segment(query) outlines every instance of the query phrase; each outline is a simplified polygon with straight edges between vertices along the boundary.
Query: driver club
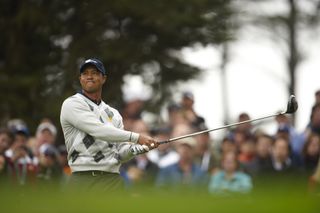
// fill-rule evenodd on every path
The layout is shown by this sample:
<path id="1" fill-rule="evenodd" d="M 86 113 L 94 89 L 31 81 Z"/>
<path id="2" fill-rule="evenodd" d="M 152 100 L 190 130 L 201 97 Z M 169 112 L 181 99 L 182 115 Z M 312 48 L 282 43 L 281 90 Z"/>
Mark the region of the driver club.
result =
<path id="1" fill-rule="evenodd" d="M 291 95 L 287 104 L 287 107 L 285 111 L 270 115 L 258 118 L 235 123 L 226 125 L 221 127 L 205 130 L 177 137 L 173 138 L 163 141 L 158 142 L 160 146 L 162 144 L 168 143 L 182 139 L 195 136 L 206 133 L 219 130 L 224 129 L 242 124 L 248 123 L 252 122 L 269 118 L 274 117 L 280 115 L 288 114 L 292 114 L 296 112 L 298 108 L 298 104 L 294 95 Z"/>

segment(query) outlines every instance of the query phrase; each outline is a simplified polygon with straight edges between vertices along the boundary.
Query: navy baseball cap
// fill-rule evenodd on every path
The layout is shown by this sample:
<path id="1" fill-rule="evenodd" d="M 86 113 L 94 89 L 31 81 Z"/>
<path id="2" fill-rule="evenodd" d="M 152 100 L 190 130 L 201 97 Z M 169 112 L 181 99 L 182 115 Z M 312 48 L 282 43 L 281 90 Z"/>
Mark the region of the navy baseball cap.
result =
<path id="1" fill-rule="evenodd" d="M 91 58 L 86 60 L 81 64 L 80 69 L 80 75 L 88 65 L 92 65 L 96 67 L 98 71 L 99 71 L 104 75 L 106 75 L 106 71 L 103 64 L 100 60 L 93 58 Z"/>

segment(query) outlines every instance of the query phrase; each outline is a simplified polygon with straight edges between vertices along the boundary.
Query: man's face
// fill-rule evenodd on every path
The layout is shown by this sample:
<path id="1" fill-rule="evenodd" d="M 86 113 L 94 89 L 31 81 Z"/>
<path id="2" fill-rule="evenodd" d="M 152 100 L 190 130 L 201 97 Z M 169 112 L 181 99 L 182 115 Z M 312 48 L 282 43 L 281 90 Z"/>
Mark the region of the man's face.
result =
<path id="1" fill-rule="evenodd" d="M 180 160 L 190 162 L 192 162 L 193 158 L 193 151 L 191 146 L 189 145 L 184 144 L 180 144 L 178 147 L 177 151 L 180 157 Z"/>
<path id="2" fill-rule="evenodd" d="M 273 154 L 276 159 L 281 162 L 282 162 L 286 161 L 289 156 L 289 151 L 288 142 L 285 140 L 280 138 L 275 141 L 273 148 Z"/>
<path id="3" fill-rule="evenodd" d="M 182 105 L 186 108 L 192 108 L 194 103 L 194 100 L 190 98 L 186 97 L 185 96 L 182 100 Z"/>
<path id="4" fill-rule="evenodd" d="M 224 158 L 222 162 L 222 166 L 225 171 L 228 172 L 232 172 L 236 171 L 237 167 L 237 163 L 236 158 L 234 154 L 230 152 L 231 153 L 227 153 Z"/>
<path id="5" fill-rule="evenodd" d="M 102 90 L 102 87 L 105 82 L 106 78 L 102 73 L 97 70 L 95 66 L 87 66 L 81 74 L 79 78 L 80 82 L 81 85 L 83 90 L 88 93 L 95 93 Z"/>
<path id="6" fill-rule="evenodd" d="M 9 148 L 11 141 L 10 137 L 6 134 L 0 134 L 0 153 L 4 152 L 5 150 Z"/>
<path id="7" fill-rule="evenodd" d="M 55 140 L 55 137 L 51 131 L 47 129 L 45 129 L 41 131 L 40 134 L 37 134 L 37 140 L 40 146 L 41 145 L 46 143 L 49 144 L 53 144 Z"/>
<path id="8" fill-rule="evenodd" d="M 256 148 L 257 154 L 261 157 L 265 157 L 269 156 L 270 152 L 271 152 L 272 144 L 272 140 L 266 137 L 259 137 L 257 143 Z"/>

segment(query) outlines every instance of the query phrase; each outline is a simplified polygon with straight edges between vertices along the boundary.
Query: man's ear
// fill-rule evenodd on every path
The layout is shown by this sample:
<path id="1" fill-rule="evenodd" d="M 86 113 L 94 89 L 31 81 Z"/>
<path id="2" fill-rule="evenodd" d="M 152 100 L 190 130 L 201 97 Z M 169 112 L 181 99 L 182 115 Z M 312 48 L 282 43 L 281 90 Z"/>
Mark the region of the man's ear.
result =
<path id="1" fill-rule="evenodd" d="M 107 79 L 107 75 L 105 75 L 103 76 L 104 80 L 103 78 L 103 85 L 105 83 Z"/>

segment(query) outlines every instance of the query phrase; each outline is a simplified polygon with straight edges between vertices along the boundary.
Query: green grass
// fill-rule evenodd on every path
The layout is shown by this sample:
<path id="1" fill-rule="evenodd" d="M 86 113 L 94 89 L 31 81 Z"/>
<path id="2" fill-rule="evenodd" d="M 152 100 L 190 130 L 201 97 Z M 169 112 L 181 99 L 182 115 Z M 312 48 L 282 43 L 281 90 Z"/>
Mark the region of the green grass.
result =
<path id="1" fill-rule="evenodd" d="M 0 192 L 1 208 L 1 212 L 31 212 L 36 213 L 55 212 L 75 212 L 79 213 L 86 212 L 148 212 L 152 213 L 179 212 L 193 212 L 242 213 L 269 213 L 273 212 L 290 213 L 316 213 L 320 212 L 320 196 L 316 193 L 308 193 L 304 184 L 289 183 L 281 184 L 277 183 L 260 186 L 249 194 L 245 195 L 211 196 L 205 190 L 187 189 L 163 190 L 152 188 L 141 188 L 128 190 L 122 193 L 118 192 L 107 193 L 95 192 L 85 193 L 78 191 L 68 191 L 58 186 L 54 185 L 34 188 L 35 187 L 1 187 Z"/>

